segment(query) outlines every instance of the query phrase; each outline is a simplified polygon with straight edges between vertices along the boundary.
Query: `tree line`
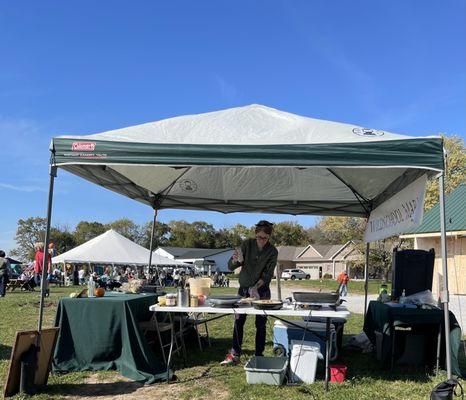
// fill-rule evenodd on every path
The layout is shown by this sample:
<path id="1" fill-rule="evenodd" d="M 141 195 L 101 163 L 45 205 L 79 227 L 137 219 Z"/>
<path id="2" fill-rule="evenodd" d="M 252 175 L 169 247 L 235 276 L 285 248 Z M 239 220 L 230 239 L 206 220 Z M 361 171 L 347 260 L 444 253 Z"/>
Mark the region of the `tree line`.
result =
<path id="1" fill-rule="evenodd" d="M 183 220 L 174 220 L 167 223 L 156 222 L 153 247 L 168 246 L 194 248 L 231 248 L 239 246 L 244 239 L 254 236 L 254 226 L 248 227 L 242 224 L 237 224 L 231 227 L 216 229 L 213 225 L 203 221 L 188 222 Z M 344 243 L 350 239 L 357 240 L 361 239 L 364 231 L 365 224 L 364 220 L 356 218 L 340 218 L 328 217 L 320 220 L 315 227 L 305 228 L 298 223 L 290 221 L 275 223 L 272 241 L 276 246 L 304 246 L 311 243 L 326 244 Z M 152 225 L 151 221 L 140 225 L 127 218 L 122 218 L 106 224 L 95 221 L 80 221 L 73 230 L 66 226 L 55 225 L 51 229 L 50 239 L 60 254 L 90 240 L 111 229 L 146 248 L 150 248 L 150 242 Z M 15 239 L 18 246 L 10 253 L 22 260 L 31 260 L 34 256 L 34 243 L 44 240 L 46 224 L 45 218 L 37 217 L 31 217 L 26 219 L 19 219 Z"/>

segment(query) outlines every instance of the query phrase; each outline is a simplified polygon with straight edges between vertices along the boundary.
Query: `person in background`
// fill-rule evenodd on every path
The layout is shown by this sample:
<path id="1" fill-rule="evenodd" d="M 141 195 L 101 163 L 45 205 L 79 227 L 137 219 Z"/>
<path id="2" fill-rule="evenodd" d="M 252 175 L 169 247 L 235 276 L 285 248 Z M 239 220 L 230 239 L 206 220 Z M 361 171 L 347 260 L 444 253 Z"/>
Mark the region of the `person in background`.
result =
<path id="1" fill-rule="evenodd" d="M 173 275 L 173 286 L 175 286 L 175 287 L 179 285 L 180 278 L 180 274 L 178 269 L 175 269 Z"/>
<path id="2" fill-rule="evenodd" d="M 82 269 L 79 269 L 78 273 L 79 285 L 84 285 L 85 283 L 85 272 L 84 268 L 80 268 Z"/>
<path id="3" fill-rule="evenodd" d="M 341 297 L 347 296 L 348 292 L 347 287 L 349 281 L 349 277 L 346 271 L 342 271 L 339 276 L 338 275 L 337 281 L 340 285 L 340 287 L 339 292 Z"/>
<path id="4" fill-rule="evenodd" d="M 37 286 L 40 286 L 41 282 L 42 272 L 44 268 L 43 262 L 44 260 L 44 243 L 42 242 L 37 242 L 34 246 L 36 251 L 35 255 L 34 272 L 34 276 L 35 282 Z M 46 269 L 50 265 L 50 261 L 51 259 L 49 254 L 47 254 L 47 264 Z"/>
<path id="5" fill-rule="evenodd" d="M 241 246 L 241 251 L 244 259 L 240 261 L 238 251 L 235 251 L 228 264 L 228 268 L 232 271 L 241 266 L 241 271 L 239 275 L 239 286 L 238 295 L 245 297 L 257 297 L 264 299 L 271 299 L 270 284 L 277 261 L 278 251 L 269 241 L 271 235 L 273 230 L 273 224 L 263 220 L 258 222 L 255 227 L 255 237 L 244 241 Z M 246 319 L 246 314 L 236 314 L 233 333 L 232 347 L 226 357 L 221 363 L 221 365 L 237 365 L 241 354 L 243 337 L 243 330 Z M 255 324 L 256 328 L 255 345 L 255 356 L 262 356 L 265 348 L 267 316 L 262 315 L 256 315 Z"/>
<path id="6" fill-rule="evenodd" d="M 5 297 L 6 291 L 6 287 L 8 283 L 9 279 L 9 275 L 8 273 L 9 267 L 9 263 L 8 259 L 5 258 L 6 254 L 3 250 L 0 250 L 0 296 L 1 298 Z"/>

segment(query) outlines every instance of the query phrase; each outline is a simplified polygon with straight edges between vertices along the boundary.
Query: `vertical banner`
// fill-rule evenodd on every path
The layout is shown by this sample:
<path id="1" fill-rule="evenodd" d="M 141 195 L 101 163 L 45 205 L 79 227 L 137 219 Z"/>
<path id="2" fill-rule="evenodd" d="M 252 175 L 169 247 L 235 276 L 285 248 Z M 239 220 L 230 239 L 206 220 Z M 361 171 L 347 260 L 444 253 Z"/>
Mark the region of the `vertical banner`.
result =
<path id="1" fill-rule="evenodd" d="M 367 225 L 364 237 L 365 242 L 370 242 L 382 239 L 399 234 L 416 227 L 420 225 L 423 215 L 423 209 L 427 178 L 427 175 L 423 175 L 392 197 L 371 212 Z"/>

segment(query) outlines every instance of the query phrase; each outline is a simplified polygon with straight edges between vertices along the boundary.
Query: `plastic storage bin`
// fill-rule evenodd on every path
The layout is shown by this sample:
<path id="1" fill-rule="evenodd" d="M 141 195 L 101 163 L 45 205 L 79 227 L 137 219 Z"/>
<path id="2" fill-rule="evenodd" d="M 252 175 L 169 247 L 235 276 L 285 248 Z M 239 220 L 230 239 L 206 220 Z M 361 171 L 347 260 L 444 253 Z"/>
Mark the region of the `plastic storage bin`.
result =
<path id="1" fill-rule="evenodd" d="M 291 340 L 295 340 L 299 342 L 303 340 L 316 342 L 320 345 L 321 353 L 325 354 L 326 345 L 325 338 L 326 328 L 325 323 L 309 322 L 301 321 L 297 320 L 292 322 L 300 327 L 298 327 L 278 321 L 274 321 L 274 328 L 273 332 L 274 340 L 274 350 L 283 349 L 283 355 L 291 355 Z M 334 360 L 338 357 L 337 341 L 337 337 L 334 325 L 330 324 L 330 360 Z M 305 326 L 308 331 L 302 330 Z M 279 354 L 281 352 L 275 352 L 275 354 Z"/>
<path id="2" fill-rule="evenodd" d="M 288 357 L 266 357 L 254 356 L 248 361 L 244 367 L 246 374 L 246 379 L 248 384 L 258 384 L 279 385 L 283 384 L 288 364 Z"/>
<path id="3" fill-rule="evenodd" d="M 320 345 L 316 342 L 310 342 L 306 341 L 302 342 L 295 341 L 291 341 L 290 373 L 292 382 L 297 383 L 303 382 L 309 384 L 313 383 L 315 380 L 316 371 L 318 358 L 322 358 L 322 354 L 320 352 Z"/>

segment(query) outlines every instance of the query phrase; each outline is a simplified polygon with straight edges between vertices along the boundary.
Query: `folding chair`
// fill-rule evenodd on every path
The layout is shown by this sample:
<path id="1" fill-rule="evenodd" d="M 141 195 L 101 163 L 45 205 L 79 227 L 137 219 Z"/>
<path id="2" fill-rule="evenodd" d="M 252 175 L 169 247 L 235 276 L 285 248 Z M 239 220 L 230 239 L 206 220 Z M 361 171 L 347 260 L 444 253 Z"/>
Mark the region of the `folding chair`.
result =
<path id="1" fill-rule="evenodd" d="M 185 359 L 186 359 L 186 353 L 183 335 L 183 328 L 180 322 L 180 329 L 176 331 L 175 323 L 170 313 L 164 313 L 163 317 L 163 321 L 158 321 L 157 317 L 157 313 L 154 312 L 150 320 L 139 322 L 139 327 L 146 338 L 148 338 L 148 343 L 152 345 L 155 343 L 155 339 L 149 339 L 147 334 L 151 332 L 156 334 L 164 362 L 167 363 L 167 357 L 165 353 L 165 348 L 170 348 L 172 339 L 174 348 L 172 353 L 176 353 L 181 350 Z M 170 341 L 164 341 L 163 337 L 165 332 L 170 332 Z M 167 322 L 167 318 L 170 320 Z"/>

